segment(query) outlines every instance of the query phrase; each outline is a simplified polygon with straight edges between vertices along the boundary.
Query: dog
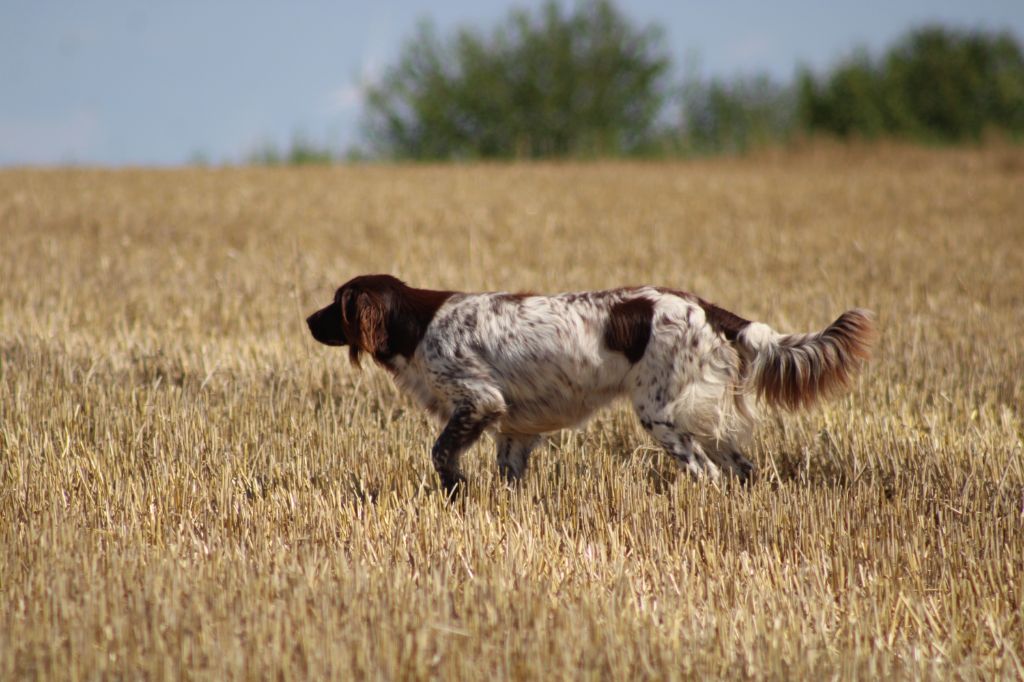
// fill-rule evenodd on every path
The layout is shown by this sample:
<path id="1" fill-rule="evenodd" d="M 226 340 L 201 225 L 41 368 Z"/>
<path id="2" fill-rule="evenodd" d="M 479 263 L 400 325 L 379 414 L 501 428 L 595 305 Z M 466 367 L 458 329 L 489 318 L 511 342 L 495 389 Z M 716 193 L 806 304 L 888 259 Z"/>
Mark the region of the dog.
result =
<path id="1" fill-rule="evenodd" d="M 747 320 L 689 293 L 668 288 L 644 286 L 546 296 L 527 293 L 465 293 L 414 288 L 387 274 L 357 276 L 337 289 L 333 301 L 306 319 L 315 340 L 330 346 L 347 346 L 351 362 L 358 367 L 363 353 L 389 372 L 402 390 L 445 424 L 432 449 L 432 461 L 444 490 L 453 497 L 466 482 L 459 465 L 461 455 L 487 430 L 495 435 L 499 472 L 511 483 L 524 476 L 530 453 L 544 434 L 580 425 L 596 410 L 623 395 L 630 399 L 642 426 L 675 461 L 696 478 L 720 479 L 723 471 L 746 483 L 755 469 L 740 448 L 753 429 L 757 402 L 797 410 L 846 387 L 868 356 L 875 334 L 873 313 L 860 309 L 849 310 L 819 333 L 782 335 L 763 323 Z"/>

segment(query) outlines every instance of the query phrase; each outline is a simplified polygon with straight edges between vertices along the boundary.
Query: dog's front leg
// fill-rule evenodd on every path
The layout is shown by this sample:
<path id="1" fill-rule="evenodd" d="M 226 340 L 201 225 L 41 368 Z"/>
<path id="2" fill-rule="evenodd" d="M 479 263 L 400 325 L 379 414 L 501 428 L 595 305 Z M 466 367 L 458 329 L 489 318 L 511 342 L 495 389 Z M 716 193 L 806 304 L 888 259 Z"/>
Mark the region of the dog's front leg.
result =
<path id="1" fill-rule="evenodd" d="M 480 436 L 483 432 L 498 416 L 495 412 L 483 411 L 476 407 L 463 405 L 455 410 L 433 447 L 432 452 L 432 462 L 440 478 L 442 486 L 450 497 L 456 497 L 465 481 L 459 466 L 460 457 Z"/>

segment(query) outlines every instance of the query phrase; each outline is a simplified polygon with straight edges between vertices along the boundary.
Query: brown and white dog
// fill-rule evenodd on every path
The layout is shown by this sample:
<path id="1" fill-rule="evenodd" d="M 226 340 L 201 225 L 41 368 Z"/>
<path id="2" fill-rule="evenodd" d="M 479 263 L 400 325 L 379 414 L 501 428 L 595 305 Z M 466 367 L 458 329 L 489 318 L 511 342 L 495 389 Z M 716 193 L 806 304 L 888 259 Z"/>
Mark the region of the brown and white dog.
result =
<path id="1" fill-rule="evenodd" d="M 517 293 L 463 293 L 412 288 L 390 275 L 363 275 L 339 287 L 332 302 L 306 319 L 314 338 L 325 345 L 348 346 L 351 361 L 356 365 L 364 352 L 392 374 L 398 386 L 446 423 L 432 450 L 433 464 L 449 494 L 464 480 L 459 467 L 460 455 L 488 429 L 496 435 L 498 468 L 508 481 L 520 478 L 541 435 L 580 424 L 597 409 L 620 396 L 629 396 L 642 425 L 667 452 L 694 476 L 718 478 L 722 468 L 746 482 L 754 468 L 739 448 L 754 426 L 754 398 L 789 409 L 801 408 L 845 386 L 867 355 L 875 332 L 870 311 L 848 310 L 820 333 L 785 335 L 724 310 L 687 292 L 647 286 L 549 296 Z"/>

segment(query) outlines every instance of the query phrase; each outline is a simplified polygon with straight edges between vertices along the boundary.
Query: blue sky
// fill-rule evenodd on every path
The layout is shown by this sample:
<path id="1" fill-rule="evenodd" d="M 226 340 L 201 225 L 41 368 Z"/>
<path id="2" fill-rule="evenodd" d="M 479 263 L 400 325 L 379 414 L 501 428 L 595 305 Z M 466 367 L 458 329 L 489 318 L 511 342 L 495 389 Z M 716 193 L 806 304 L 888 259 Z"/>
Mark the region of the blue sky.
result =
<path id="1" fill-rule="evenodd" d="M 296 133 L 340 149 L 358 141 L 361 79 L 372 78 L 391 62 L 419 19 L 430 18 L 442 32 L 463 24 L 490 27 L 513 7 L 535 6 L 541 3 L 474 0 L 402 0 L 371 3 L 337 2 L 192 1 L 149 3 L 126 0 L 0 0 L 0 164 L 173 165 L 201 156 L 213 162 L 237 161 L 262 143 L 285 146 Z M 958 26 L 1009 30 L 1024 39 L 1024 0 L 866 0 L 850 3 L 736 0 L 667 3 L 644 0 L 617 4 L 635 23 L 662 23 L 680 75 L 683 64 L 691 64 L 705 77 L 765 72 L 785 81 L 800 63 L 823 69 L 859 45 L 878 52 L 910 27 L 932 20 Z"/>

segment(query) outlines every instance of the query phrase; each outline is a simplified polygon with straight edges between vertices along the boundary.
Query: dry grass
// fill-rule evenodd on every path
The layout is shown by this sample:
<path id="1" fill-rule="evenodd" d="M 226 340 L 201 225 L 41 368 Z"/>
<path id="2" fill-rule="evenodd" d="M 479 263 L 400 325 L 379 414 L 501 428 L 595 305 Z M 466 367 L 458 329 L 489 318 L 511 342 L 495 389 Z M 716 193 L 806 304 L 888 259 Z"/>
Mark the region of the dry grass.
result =
<path id="1" fill-rule="evenodd" d="M 1024 417 L 1024 150 L 1001 148 L 967 151 L 817 148 L 796 154 L 693 163 L 159 171 L 5 171 L 0 179 L 0 678 L 190 677 L 565 678 L 809 677 L 1024 676 Z M 766 418 L 751 452 L 762 474 L 750 490 L 721 490 L 679 477 L 622 407 L 602 413 L 584 431 L 561 434 L 536 453 L 525 486 L 511 491 L 498 482 L 489 441 L 465 457 L 472 488 L 463 506 L 448 507 L 439 496 L 427 453 L 436 427 L 400 397 L 380 370 L 353 371 L 341 352 L 314 345 L 301 321 L 349 275 L 387 270 L 421 286 L 552 291 L 651 282 L 694 290 L 726 307 L 792 331 L 821 327 L 843 309 L 859 304 L 879 311 L 883 333 L 876 358 L 850 395 L 806 415 Z"/>

